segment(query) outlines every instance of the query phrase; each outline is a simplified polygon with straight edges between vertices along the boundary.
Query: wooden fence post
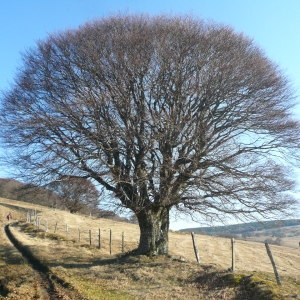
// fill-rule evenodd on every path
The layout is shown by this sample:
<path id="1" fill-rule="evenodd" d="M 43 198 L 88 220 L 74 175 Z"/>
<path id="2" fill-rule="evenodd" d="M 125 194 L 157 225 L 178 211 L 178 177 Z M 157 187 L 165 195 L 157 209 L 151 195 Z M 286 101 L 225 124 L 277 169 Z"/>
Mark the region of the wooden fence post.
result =
<path id="1" fill-rule="evenodd" d="M 124 232 L 122 232 L 122 245 L 121 250 L 122 248 L 122 253 L 124 253 Z"/>
<path id="2" fill-rule="evenodd" d="M 265 245 L 267 252 L 268 255 L 272 264 L 276 280 L 278 285 L 281 285 L 281 283 L 275 262 L 273 258 L 271 250 L 268 243 L 265 243 Z"/>
<path id="3" fill-rule="evenodd" d="M 89 230 L 89 241 L 90 247 L 92 244 L 92 239 L 91 234 L 91 230 Z"/>
<path id="4" fill-rule="evenodd" d="M 199 259 L 199 255 L 195 240 L 194 232 L 191 232 L 191 233 L 193 244 L 194 251 L 196 259 L 198 263 L 200 262 Z"/>
<path id="5" fill-rule="evenodd" d="M 110 254 L 111 256 L 112 252 L 112 231 L 110 228 L 110 239 L 109 244 L 110 246 L 109 245 Z"/>
<path id="6" fill-rule="evenodd" d="M 54 230 L 54 233 L 56 233 L 57 227 L 57 222 L 56 222 Z"/>
<path id="7" fill-rule="evenodd" d="M 233 238 L 231 238 L 231 242 L 232 254 L 232 272 L 236 271 L 235 270 L 235 239 Z"/>
<path id="8" fill-rule="evenodd" d="M 101 249 L 101 231 L 99 227 L 98 232 L 98 248 Z"/>
<path id="9" fill-rule="evenodd" d="M 79 226 L 78 228 L 78 240 L 80 243 L 81 239 L 81 234 Z"/>

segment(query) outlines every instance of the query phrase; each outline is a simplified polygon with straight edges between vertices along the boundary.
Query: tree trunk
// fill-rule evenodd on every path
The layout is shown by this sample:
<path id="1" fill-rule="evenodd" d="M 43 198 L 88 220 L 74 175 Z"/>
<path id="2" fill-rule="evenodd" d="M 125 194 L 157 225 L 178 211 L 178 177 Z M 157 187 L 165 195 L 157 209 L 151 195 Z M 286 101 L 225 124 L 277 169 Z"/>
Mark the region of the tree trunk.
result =
<path id="1" fill-rule="evenodd" d="M 169 208 L 163 207 L 156 207 L 154 208 L 145 208 L 139 212 L 137 214 L 140 230 L 140 239 L 139 246 L 137 250 L 137 254 L 154 255 L 168 255 L 168 242 L 169 220 Z"/>

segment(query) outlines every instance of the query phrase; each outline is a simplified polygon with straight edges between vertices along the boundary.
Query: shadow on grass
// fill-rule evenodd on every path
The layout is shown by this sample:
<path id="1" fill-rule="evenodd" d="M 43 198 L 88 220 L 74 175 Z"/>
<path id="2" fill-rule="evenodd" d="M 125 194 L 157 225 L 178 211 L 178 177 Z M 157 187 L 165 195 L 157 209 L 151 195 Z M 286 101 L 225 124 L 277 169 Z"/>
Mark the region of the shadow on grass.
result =
<path id="1" fill-rule="evenodd" d="M 24 259 L 14 247 L 9 245 L 0 245 L 0 257 L 4 260 L 6 264 L 13 265 L 19 265 L 24 263 Z"/>
<path id="2" fill-rule="evenodd" d="M 107 255 L 101 255 L 101 253 L 98 257 L 91 258 L 91 257 L 87 258 L 83 257 L 82 258 L 73 256 L 72 255 L 66 256 L 63 258 L 63 262 L 59 261 L 56 261 L 54 256 L 54 259 L 48 259 L 48 263 L 49 267 L 55 267 L 59 266 L 64 268 L 69 269 L 75 268 L 84 269 L 97 266 L 115 265 L 115 266 L 124 264 L 133 263 L 134 264 L 138 262 L 133 258 L 135 257 L 130 257 L 126 255 L 115 255 L 110 257 Z"/>

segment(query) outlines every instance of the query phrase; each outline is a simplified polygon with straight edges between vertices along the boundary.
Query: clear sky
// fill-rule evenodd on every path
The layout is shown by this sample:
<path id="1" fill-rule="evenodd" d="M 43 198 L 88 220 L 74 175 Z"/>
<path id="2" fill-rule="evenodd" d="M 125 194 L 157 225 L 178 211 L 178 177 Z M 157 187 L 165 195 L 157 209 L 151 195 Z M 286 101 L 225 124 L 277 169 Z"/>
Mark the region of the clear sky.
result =
<path id="1" fill-rule="evenodd" d="M 297 99 L 300 103 L 300 55 L 300 0 L 294 0 L 8 0 L 0 0 L 0 91 L 7 89 L 12 81 L 21 60 L 21 53 L 30 47 L 34 47 L 37 41 L 45 39 L 48 34 L 76 27 L 88 21 L 118 13 L 146 13 L 152 15 L 162 14 L 181 15 L 188 15 L 232 26 L 236 31 L 241 32 L 250 37 L 263 49 L 268 57 L 278 64 L 290 80 L 294 88 Z M 295 111 L 296 117 L 300 119 L 300 106 Z M 0 177 L 5 177 L 6 173 L 4 168 L 0 172 Z"/>

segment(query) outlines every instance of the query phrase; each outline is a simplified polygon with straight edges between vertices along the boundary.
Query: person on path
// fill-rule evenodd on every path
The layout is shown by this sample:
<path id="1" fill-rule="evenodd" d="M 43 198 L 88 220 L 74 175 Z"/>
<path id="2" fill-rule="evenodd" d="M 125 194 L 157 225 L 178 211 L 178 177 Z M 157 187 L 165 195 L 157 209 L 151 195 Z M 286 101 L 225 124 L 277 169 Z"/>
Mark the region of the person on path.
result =
<path id="1" fill-rule="evenodd" d="M 9 211 L 9 214 L 7 215 L 7 219 L 9 222 L 12 218 L 12 215 Z"/>

